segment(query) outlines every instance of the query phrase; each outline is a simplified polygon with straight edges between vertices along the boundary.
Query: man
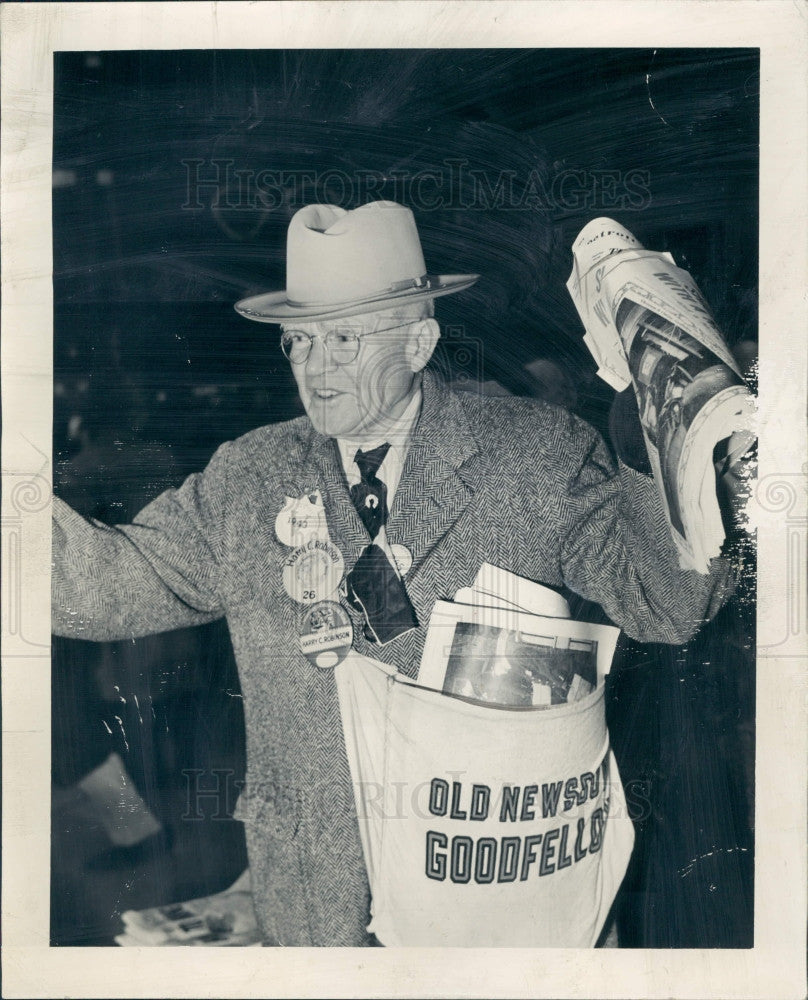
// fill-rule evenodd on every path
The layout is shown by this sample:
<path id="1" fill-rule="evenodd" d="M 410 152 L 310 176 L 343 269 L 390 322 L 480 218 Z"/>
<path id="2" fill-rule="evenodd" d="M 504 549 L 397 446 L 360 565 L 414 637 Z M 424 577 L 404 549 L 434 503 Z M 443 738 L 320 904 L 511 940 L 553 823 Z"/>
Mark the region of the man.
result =
<path id="1" fill-rule="evenodd" d="M 599 602 L 615 623 L 640 639 L 681 643 L 718 609 L 733 587 L 730 569 L 718 559 L 707 576 L 681 572 L 656 489 L 651 479 L 614 463 L 595 431 L 562 409 L 537 401 L 452 394 L 427 367 L 439 337 L 432 300 L 471 286 L 476 275 L 427 275 L 412 213 L 402 206 L 380 201 L 349 212 L 329 205 L 309 206 L 293 216 L 287 237 L 287 291 L 256 296 L 236 306 L 252 320 L 282 325 L 282 348 L 290 361 L 307 416 L 262 428 L 220 447 L 205 470 L 157 498 L 129 526 L 113 527 L 82 519 L 57 499 L 54 505 L 54 631 L 100 640 L 137 635 L 227 617 L 240 672 L 247 733 L 247 782 L 238 813 L 245 821 L 255 906 L 265 940 L 286 945 L 366 945 L 370 901 L 332 667 L 334 660 L 313 663 L 304 653 L 312 602 L 329 601 L 352 630 L 352 648 L 415 677 L 433 604 L 470 584 L 484 561 Z M 309 518 L 325 517 L 328 539 L 313 564 L 281 514 L 299 501 L 308 514 L 294 523 L 304 532 Z"/>

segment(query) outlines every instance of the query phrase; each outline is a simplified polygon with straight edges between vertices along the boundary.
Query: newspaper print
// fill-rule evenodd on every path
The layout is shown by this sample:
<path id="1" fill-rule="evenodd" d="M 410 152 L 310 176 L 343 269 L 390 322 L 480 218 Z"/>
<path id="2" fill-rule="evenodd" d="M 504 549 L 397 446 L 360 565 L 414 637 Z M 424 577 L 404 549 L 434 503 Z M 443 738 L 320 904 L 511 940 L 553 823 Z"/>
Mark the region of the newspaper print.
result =
<path id="1" fill-rule="evenodd" d="M 573 246 L 574 268 L 567 285 L 586 328 L 585 342 L 598 363 L 600 376 L 618 391 L 632 385 L 637 397 L 641 423 L 654 476 L 663 501 L 683 568 L 707 572 L 710 560 L 719 554 L 725 535 L 715 490 L 713 451 L 716 444 L 740 432 L 743 452 L 755 441 L 750 428 L 755 403 L 700 291 L 689 274 L 675 265 L 670 255 L 645 251 L 631 234 L 611 220 L 598 218 L 583 229 Z"/>
<path id="2" fill-rule="evenodd" d="M 232 887 L 220 893 L 183 902 L 154 907 L 138 911 L 130 910 L 121 915 L 125 931 L 114 938 L 117 944 L 124 947 L 163 946 L 229 947 L 260 946 L 260 934 L 254 912 L 249 884 L 249 874 L 247 870 Z"/>
<path id="3" fill-rule="evenodd" d="M 572 640 L 559 646 L 557 636 L 532 636 L 512 630 L 472 623 L 458 622 L 447 661 L 443 692 L 484 703 L 523 708 L 541 708 L 573 701 L 591 692 L 595 688 L 597 643 L 591 640 Z"/>
<path id="4" fill-rule="evenodd" d="M 570 619 L 529 614 L 508 608 L 461 604 L 442 600 L 436 604 L 431 617 L 417 681 L 420 686 L 485 705 L 527 709 L 545 709 L 579 700 L 592 692 L 609 671 L 619 630 L 611 626 L 596 625 Z"/>

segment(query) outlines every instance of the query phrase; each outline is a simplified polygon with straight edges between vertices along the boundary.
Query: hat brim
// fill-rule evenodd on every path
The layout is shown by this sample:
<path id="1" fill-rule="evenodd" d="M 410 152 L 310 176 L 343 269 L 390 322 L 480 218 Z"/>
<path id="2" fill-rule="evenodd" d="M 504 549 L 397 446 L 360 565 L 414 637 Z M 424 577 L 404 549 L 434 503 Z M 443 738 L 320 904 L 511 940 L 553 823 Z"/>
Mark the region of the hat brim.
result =
<path id="1" fill-rule="evenodd" d="M 402 304 L 438 297 L 462 291 L 476 282 L 480 276 L 476 274 L 429 276 L 429 287 L 425 289 L 415 288 L 368 299 L 364 299 L 332 305 L 298 306 L 289 302 L 285 291 L 259 294 L 238 301 L 233 307 L 239 314 L 253 321 L 278 324 L 297 319 L 312 322 L 323 319 L 339 318 L 386 310 Z"/>

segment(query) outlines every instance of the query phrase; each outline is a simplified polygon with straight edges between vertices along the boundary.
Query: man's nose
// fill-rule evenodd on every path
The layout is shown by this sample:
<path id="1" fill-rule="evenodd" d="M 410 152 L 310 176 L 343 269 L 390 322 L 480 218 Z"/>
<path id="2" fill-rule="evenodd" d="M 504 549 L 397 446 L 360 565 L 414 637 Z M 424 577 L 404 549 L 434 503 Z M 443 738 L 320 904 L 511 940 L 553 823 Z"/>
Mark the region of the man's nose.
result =
<path id="1" fill-rule="evenodd" d="M 316 376 L 335 367 L 329 352 L 323 339 L 316 336 L 313 340 L 309 356 L 307 360 L 307 374 L 310 376 Z"/>

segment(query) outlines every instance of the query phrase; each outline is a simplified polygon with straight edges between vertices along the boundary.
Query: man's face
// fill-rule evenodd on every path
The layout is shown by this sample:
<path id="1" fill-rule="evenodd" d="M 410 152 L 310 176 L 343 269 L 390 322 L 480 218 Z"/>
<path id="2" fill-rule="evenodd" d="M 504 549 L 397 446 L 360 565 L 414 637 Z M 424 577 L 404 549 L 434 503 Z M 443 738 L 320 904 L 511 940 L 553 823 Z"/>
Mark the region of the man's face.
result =
<path id="1" fill-rule="evenodd" d="M 413 363 L 419 321 L 403 319 L 387 313 L 372 313 L 343 319 L 309 323 L 284 324 L 284 336 L 295 330 L 313 338 L 310 354 L 305 362 L 291 365 L 305 409 L 316 430 L 329 436 L 369 439 L 384 432 L 403 411 L 411 397 L 415 372 L 421 365 Z M 340 352 L 353 334 L 360 336 L 357 357 L 348 363 L 339 363 Z M 334 341 L 332 348 L 326 346 L 325 339 L 330 333 Z"/>

